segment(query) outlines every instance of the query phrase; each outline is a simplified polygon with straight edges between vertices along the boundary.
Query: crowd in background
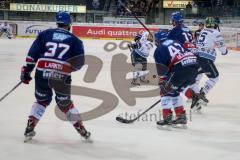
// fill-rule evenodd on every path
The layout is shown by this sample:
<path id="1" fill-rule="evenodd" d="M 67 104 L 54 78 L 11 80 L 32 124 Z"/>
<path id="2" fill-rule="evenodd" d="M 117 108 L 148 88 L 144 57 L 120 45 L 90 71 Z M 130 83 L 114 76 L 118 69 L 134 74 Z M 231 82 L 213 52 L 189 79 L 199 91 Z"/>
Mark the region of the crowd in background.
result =
<path id="1" fill-rule="evenodd" d="M 233 17 L 240 14 L 240 0 L 197 0 L 189 2 L 188 3 L 186 6 L 186 17 L 205 17 L 210 15 L 214 15 L 226 17 Z"/>
<path id="2" fill-rule="evenodd" d="M 86 18 L 82 18 L 78 14 L 73 14 L 73 19 L 79 22 L 82 21 L 96 22 L 98 23 L 102 21 L 102 16 L 124 16 L 133 16 L 133 14 L 140 17 L 147 17 L 147 23 L 155 23 L 155 19 L 161 14 L 165 14 L 169 13 L 164 11 L 169 9 L 162 8 L 163 0 L 70 0 L 52 0 L 51 2 L 48 0 L 0 0 L 0 19 L 4 19 L 4 15 L 8 15 L 7 16 L 9 20 L 37 20 L 50 21 L 54 20 L 54 13 L 42 12 L 35 13 L 25 12 L 8 11 L 6 12 L 10 7 L 9 3 L 22 3 L 45 4 L 59 4 L 66 5 L 64 4 L 73 5 L 86 5 L 88 11 L 92 11 L 86 14 Z M 240 0 L 190 0 L 186 7 L 179 9 L 183 13 L 185 17 L 189 19 L 194 18 L 204 18 L 208 16 L 215 16 L 227 18 L 240 18 Z M 125 6 L 130 9 L 133 13 L 128 13 L 124 7 Z M 94 13 L 96 11 L 100 12 L 97 14 L 105 14 L 100 16 L 95 16 Z"/>
<path id="3" fill-rule="evenodd" d="M 123 16 L 127 16 L 131 13 L 129 13 L 125 10 L 123 6 L 124 6 L 130 9 L 133 13 L 134 14 L 138 16 L 146 16 L 147 13 L 158 3 L 159 3 L 159 0 L 120 0 L 116 0 L 117 8 L 117 15 Z"/>

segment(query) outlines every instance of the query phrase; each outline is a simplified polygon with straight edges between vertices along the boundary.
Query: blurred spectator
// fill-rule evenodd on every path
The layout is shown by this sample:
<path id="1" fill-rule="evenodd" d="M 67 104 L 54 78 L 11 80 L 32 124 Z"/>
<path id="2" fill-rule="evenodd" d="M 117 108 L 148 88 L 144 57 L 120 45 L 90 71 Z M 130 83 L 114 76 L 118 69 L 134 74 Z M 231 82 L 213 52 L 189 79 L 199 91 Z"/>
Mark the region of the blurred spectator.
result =
<path id="1" fill-rule="evenodd" d="M 151 9 L 158 3 L 159 3 L 159 0 L 134 0 L 136 1 L 132 0 L 124 0 L 120 1 L 118 0 L 117 11 L 118 15 L 125 16 L 130 15 L 129 13 L 125 11 L 124 7 L 121 5 L 123 5 L 130 9 L 135 15 L 140 16 L 146 16 L 146 15 L 149 11 Z"/>
<path id="2" fill-rule="evenodd" d="M 198 13 L 198 7 L 197 3 L 193 3 L 192 7 L 192 11 L 190 12 L 194 15 L 197 15 Z"/>
<path id="3" fill-rule="evenodd" d="M 234 6 L 239 7 L 240 5 L 240 0 L 234 0 Z"/>
<path id="4" fill-rule="evenodd" d="M 100 3 L 99 0 L 93 0 L 92 3 L 93 10 L 94 9 L 98 9 L 100 7 Z"/>
<path id="5" fill-rule="evenodd" d="M 220 19 L 217 15 L 215 18 L 214 16 L 215 22 L 218 26 L 220 23 Z"/>
<path id="6" fill-rule="evenodd" d="M 192 6 L 191 2 L 187 2 L 189 3 L 186 5 L 186 16 L 190 16 L 192 12 Z"/>
<path id="7" fill-rule="evenodd" d="M 223 5 L 223 1 L 221 0 L 215 0 L 215 5 L 221 7 Z"/>
<path id="8" fill-rule="evenodd" d="M 103 10 L 105 5 L 106 0 L 88 0 L 86 4 L 87 8 L 87 10 Z"/>

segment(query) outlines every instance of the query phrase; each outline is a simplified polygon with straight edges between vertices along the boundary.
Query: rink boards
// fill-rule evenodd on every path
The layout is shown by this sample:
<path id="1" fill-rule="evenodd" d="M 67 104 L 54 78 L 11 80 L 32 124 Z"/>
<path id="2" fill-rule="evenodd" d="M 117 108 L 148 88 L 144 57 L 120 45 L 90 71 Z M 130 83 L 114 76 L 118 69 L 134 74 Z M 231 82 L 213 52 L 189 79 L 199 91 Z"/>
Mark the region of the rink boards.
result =
<path id="1" fill-rule="evenodd" d="M 74 23 L 72 26 L 72 32 L 76 35 L 81 38 L 88 39 L 92 39 L 115 40 L 131 40 L 137 33 L 141 33 L 145 31 L 141 25 L 135 24 L 106 24 L 100 23 L 102 24 L 90 23 Z M 56 27 L 55 23 L 53 22 L 48 22 L 26 21 L 9 21 L 9 23 L 13 28 L 13 32 L 15 36 L 22 38 L 36 37 L 40 32 L 46 29 Z M 236 28 L 228 28 L 222 27 L 220 28 L 226 44 L 229 49 L 236 50 L 240 51 L 240 29 Z M 156 31 L 160 29 L 169 29 L 172 27 L 169 25 L 147 25 L 148 28 L 152 31 Z M 190 26 L 190 29 L 193 31 L 197 29 L 197 27 L 195 26 Z"/>

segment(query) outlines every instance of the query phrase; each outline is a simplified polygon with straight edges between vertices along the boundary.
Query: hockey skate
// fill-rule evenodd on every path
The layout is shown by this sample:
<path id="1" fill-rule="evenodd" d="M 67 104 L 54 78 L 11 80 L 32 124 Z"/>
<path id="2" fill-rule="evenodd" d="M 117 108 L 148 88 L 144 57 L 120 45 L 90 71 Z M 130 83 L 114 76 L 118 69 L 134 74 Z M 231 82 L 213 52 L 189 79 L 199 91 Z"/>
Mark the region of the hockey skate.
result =
<path id="1" fill-rule="evenodd" d="M 167 130 L 171 130 L 172 120 L 173 115 L 171 114 L 170 113 L 167 117 L 162 120 L 156 122 L 157 125 L 159 129 Z"/>
<path id="2" fill-rule="evenodd" d="M 182 115 L 177 116 L 175 120 L 172 121 L 172 126 L 175 128 L 180 128 L 187 129 L 187 119 L 185 111 L 183 112 L 185 113 L 180 114 Z"/>
<path id="3" fill-rule="evenodd" d="M 204 92 L 202 87 L 199 94 L 200 96 L 201 101 L 202 99 L 201 104 L 206 105 L 207 105 L 208 102 L 209 104 L 209 101 L 206 97 L 206 96 Z"/>
<path id="4" fill-rule="evenodd" d="M 208 105 L 206 104 L 210 101 L 206 98 L 204 91 L 203 93 L 203 88 L 202 90 L 201 88 L 200 93 L 193 93 L 192 100 L 191 109 L 192 109 L 198 104 L 200 100 L 202 100 L 201 103 L 203 105 Z"/>
<path id="5" fill-rule="evenodd" d="M 199 94 L 193 92 L 191 105 L 191 109 L 193 109 L 196 105 L 199 100 L 199 95 L 198 97 Z"/>
<path id="6" fill-rule="evenodd" d="M 75 127 L 78 133 L 86 140 L 90 142 L 92 142 L 91 138 L 90 140 L 91 133 L 87 131 L 83 125 L 81 123 L 80 125 L 76 127 L 75 125 Z"/>
<path id="7" fill-rule="evenodd" d="M 141 77 L 140 78 L 140 82 L 143 83 L 147 84 L 151 82 L 145 78 L 147 77 L 143 76 Z"/>
<path id="8" fill-rule="evenodd" d="M 24 135 L 25 136 L 24 143 L 25 143 L 32 140 L 32 139 L 36 134 L 36 132 L 34 130 L 34 126 L 33 122 L 29 121 L 28 122 Z"/>
<path id="9" fill-rule="evenodd" d="M 202 114 L 201 109 L 202 111 L 202 105 L 203 101 L 201 100 L 200 99 L 197 103 L 192 109 L 194 113 Z"/>
<path id="10" fill-rule="evenodd" d="M 132 86 L 140 86 L 140 83 L 138 82 L 138 78 L 133 78 L 132 82 L 131 83 Z"/>

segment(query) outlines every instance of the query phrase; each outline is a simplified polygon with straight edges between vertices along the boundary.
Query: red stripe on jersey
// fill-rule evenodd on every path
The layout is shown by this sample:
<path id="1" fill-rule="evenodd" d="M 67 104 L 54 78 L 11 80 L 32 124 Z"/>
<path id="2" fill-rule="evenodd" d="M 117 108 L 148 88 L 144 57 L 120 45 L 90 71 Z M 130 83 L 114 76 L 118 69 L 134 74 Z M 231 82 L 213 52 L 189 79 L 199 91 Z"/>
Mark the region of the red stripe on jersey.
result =
<path id="1" fill-rule="evenodd" d="M 34 62 L 34 59 L 27 57 L 26 60 L 26 62 Z"/>
<path id="2" fill-rule="evenodd" d="M 174 65 L 180 62 L 184 59 L 188 57 L 190 57 L 194 56 L 195 57 L 193 53 L 189 52 L 185 52 L 184 54 L 177 54 L 172 60 L 168 67 L 170 68 L 168 69 L 171 69 L 173 65 Z"/>
<path id="3" fill-rule="evenodd" d="M 37 68 L 46 69 L 53 69 L 51 70 L 59 71 L 67 73 L 71 73 L 72 72 L 72 68 L 69 66 L 68 65 L 55 62 L 43 60 L 40 60 L 38 63 Z"/>

